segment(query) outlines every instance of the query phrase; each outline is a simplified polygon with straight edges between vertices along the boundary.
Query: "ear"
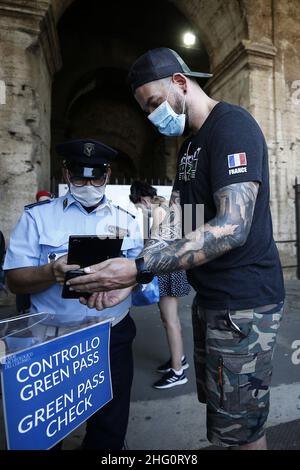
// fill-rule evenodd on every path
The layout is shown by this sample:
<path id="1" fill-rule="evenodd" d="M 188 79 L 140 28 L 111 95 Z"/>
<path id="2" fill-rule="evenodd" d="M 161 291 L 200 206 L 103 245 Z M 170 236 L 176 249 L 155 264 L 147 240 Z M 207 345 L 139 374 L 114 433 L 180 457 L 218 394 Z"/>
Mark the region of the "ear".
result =
<path id="1" fill-rule="evenodd" d="M 172 82 L 177 85 L 181 87 L 184 92 L 185 94 L 187 90 L 187 79 L 183 74 L 179 73 L 174 73 L 172 77 Z"/>

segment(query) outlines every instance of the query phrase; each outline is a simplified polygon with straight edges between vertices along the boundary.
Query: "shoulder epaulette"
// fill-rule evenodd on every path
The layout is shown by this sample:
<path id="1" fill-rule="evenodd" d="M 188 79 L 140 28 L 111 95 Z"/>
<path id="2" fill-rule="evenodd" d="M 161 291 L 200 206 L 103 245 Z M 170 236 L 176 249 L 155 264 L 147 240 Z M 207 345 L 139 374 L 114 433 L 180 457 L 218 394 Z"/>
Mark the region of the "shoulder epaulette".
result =
<path id="1" fill-rule="evenodd" d="M 136 217 L 136 216 L 126 210 L 118 205 L 114 205 L 113 203 L 113 206 L 117 208 L 117 209 L 126 213 L 131 216 L 131 217 L 135 219 Z"/>
<path id="2" fill-rule="evenodd" d="M 29 204 L 24 206 L 25 211 L 26 209 L 30 209 L 36 206 L 47 204 L 53 201 L 53 199 L 49 199 L 47 200 L 41 201 L 34 203 Z"/>

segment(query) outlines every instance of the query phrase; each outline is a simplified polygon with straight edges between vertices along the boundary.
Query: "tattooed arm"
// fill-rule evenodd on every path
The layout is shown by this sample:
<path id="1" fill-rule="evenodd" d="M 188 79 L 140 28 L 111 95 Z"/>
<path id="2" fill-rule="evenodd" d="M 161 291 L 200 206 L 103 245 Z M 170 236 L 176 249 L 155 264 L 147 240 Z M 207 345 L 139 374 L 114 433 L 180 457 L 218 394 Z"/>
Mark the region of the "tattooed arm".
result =
<path id="1" fill-rule="evenodd" d="M 233 184 L 219 189 L 214 195 L 216 210 L 216 216 L 202 227 L 192 232 L 183 238 L 174 237 L 175 232 L 174 227 L 170 230 L 164 227 L 155 227 L 154 232 L 156 239 L 149 240 L 142 253 L 149 270 L 155 274 L 160 274 L 189 269 L 201 265 L 221 256 L 233 249 L 241 246 L 246 242 L 251 226 L 259 184 L 254 182 L 247 182 Z M 135 285 L 137 272 L 134 260 L 123 258 L 114 258 L 84 269 L 87 275 L 72 279 L 68 282 L 75 290 L 85 292 L 102 292 L 117 289 L 124 289 L 124 296 L 128 294 L 126 287 Z M 173 223 L 177 228 L 179 224 L 176 216 Z M 93 297 L 93 301 L 90 307 L 95 304 L 97 295 Z"/>
<path id="2" fill-rule="evenodd" d="M 179 190 L 173 189 L 171 195 L 169 204 L 170 206 L 175 204 L 180 205 L 180 194 Z"/>
<path id="3" fill-rule="evenodd" d="M 173 190 L 168 204 L 166 200 L 160 200 L 159 205 L 154 203 L 151 210 L 152 211 L 153 223 L 151 229 L 151 238 L 148 238 L 145 242 L 144 248 L 140 256 L 144 255 L 148 251 L 153 251 L 160 250 L 169 245 L 169 242 L 181 238 L 181 218 L 180 195 L 179 191 Z"/>
<path id="4" fill-rule="evenodd" d="M 152 273 L 159 274 L 181 270 L 189 269 L 208 262 L 245 243 L 247 239 L 251 226 L 254 209 L 259 185 L 254 182 L 247 182 L 233 184 L 219 189 L 214 195 L 214 199 L 217 211 L 215 218 L 193 232 L 178 240 L 166 243 L 164 248 L 162 248 L 162 240 L 158 239 L 154 242 L 147 244 L 142 252 L 147 266 Z M 160 242 L 161 246 L 158 252 L 156 245 Z M 203 233 L 201 237 L 201 230 Z"/>

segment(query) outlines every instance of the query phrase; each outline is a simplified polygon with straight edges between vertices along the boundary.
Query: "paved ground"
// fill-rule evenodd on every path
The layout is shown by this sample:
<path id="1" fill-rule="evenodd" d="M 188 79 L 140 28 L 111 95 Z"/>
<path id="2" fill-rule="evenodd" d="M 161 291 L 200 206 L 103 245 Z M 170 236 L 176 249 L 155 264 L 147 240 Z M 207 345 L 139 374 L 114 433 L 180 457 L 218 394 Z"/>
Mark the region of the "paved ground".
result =
<path id="1" fill-rule="evenodd" d="M 183 331 L 185 351 L 191 366 L 187 373 L 189 382 L 185 385 L 166 390 L 155 390 L 151 385 L 159 376 L 155 371 L 156 366 L 168 358 L 168 353 L 165 336 L 156 306 L 134 308 L 132 313 L 137 326 L 137 335 L 134 346 L 135 364 L 135 375 L 132 394 L 131 411 L 127 439 L 128 447 L 133 450 L 138 449 L 152 450 L 214 449 L 206 439 L 205 422 L 205 406 L 198 403 L 195 391 L 195 382 L 192 361 L 192 334 L 190 312 L 192 294 L 180 301 L 180 315 Z M 300 281 L 286 281 L 287 297 L 286 310 L 278 338 L 278 346 L 275 354 L 271 409 L 268 424 L 268 441 L 270 449 L 300 449 Z M 84 428 L 80 427 L 65 442 L 65 448 L 73 449 L 79 446 Z M 6 315 L 2 308 L 1 316 Z"/>
<path id="2" fill-rule="evenodd" d="M 195 392 L 194 370 L 192 366 L 192 333 L 190 313 L 192 295 L 181 300 L 180 314 L 184 337 L 185 351 L 190 361 L 191 366 L 188 372 L 189 383 L 169 390 L 156 390 L 151 387 L 152 382 L 156 379 L 158 375 L 154 372 L 156 365 L 168 358 L 165 336 L 156 308 L 135 309 L 133 313 L 137 326 L 138 333 L 135 344 L 135 358 L 136 370 L 132 398 L 131 416 L 128 435 L 128 444 L 131 449 L 193 449 L 207 446 L 205 426 L 205 406 L 198 403 Z M 300 448 L 300 366 L 292 363 L 292 354 L 296 355 L 296 350 L 291 348 L 298 342 L 298 347 L 300 351 L 300 281 L 289 281 L 286 283 L 287 295 L 286 310 L 278 338 L 278 344 L 274 359 L 274 369 L 272 393 L 272 402 L 269 420 L 270 431 L 268 436 L 270 448 Z M 281 423 L 293 422 L 289 425 Z M 300 363 L 300 353 L 297 357 Z"/>

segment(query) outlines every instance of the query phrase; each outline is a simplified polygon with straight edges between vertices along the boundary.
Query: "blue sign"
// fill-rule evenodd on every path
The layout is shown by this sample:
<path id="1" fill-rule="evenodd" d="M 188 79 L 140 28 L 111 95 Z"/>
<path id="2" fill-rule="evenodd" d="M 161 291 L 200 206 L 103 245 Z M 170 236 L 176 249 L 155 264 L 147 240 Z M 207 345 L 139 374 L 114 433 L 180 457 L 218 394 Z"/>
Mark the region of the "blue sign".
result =
<path id="1" fill-rule="evenodd" d="M 42 450 L 49 449 L 69 434 L 100 408 L 112 399 L 112 389 L 110 373 L 109 347 L 110 333 L 110 322 L 94 325 L 67 335 L 56 338 L 46 343 L 29 348 L 19 353 L 7 356 L 2 367 L 2 383 L 5 420 L 8 450 Z"/>

